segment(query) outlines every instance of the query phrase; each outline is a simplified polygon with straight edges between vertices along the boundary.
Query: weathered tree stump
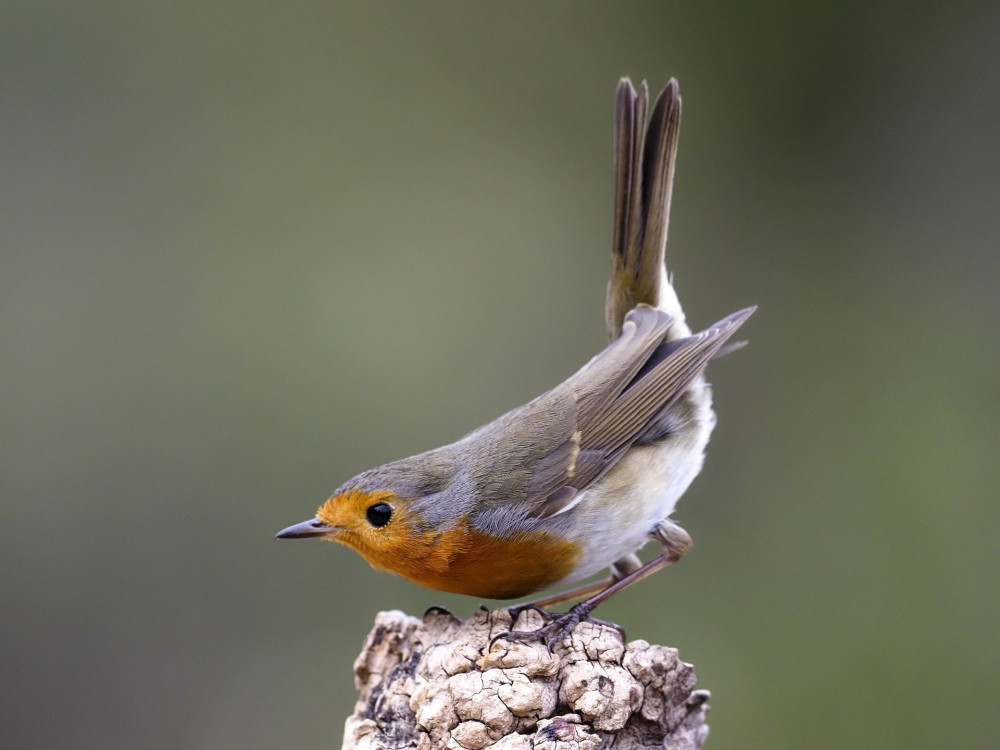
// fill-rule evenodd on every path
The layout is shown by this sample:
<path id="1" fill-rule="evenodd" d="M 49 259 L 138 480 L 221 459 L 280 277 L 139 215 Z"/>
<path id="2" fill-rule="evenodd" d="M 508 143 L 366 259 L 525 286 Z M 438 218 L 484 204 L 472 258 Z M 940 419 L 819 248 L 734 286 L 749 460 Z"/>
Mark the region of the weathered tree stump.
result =
<path id="1" fill-rule="evenodd" d="M 343 748 L 352 750 L 449 748 L 455 750 L 494 750 L 632 748 L 666 747 L 675 750 L 696 750 L 707 738 L 708 691 L 696 690 L 693 667 L 679 660 L 676 650 L 638 640 L 626 644 L 616 629 L 585 621 L 549 650 L 543 643 L 498 640 L 490 647 L 491 638 L 513 628 L 509 613 L 503 609 L 478 612 L 464 622 L 441 610 L 431 610 L 420 620 L 397 611 L 379 613 L 354 667 L 359 698 L 353 715 L 347 720 Z M 532 630 L 544 624 L 537 612 L 523 611 L 516 622 L 516 630 Z"/>

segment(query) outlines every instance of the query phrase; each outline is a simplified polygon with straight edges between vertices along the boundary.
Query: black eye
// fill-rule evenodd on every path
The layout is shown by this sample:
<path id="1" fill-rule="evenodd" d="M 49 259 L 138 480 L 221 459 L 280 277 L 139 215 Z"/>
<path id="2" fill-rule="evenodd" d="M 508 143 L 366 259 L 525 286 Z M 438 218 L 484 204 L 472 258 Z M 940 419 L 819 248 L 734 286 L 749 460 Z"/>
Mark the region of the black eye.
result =
<path id="1" fill-rule="evenodd" d="M 378 503 L 369 507 L 366 512 L 366 516 L 369 523 L 374 527 L 379 528 L 385 526 L 391 518 L 392 514 L 392 507 L 386 503 Z"/>

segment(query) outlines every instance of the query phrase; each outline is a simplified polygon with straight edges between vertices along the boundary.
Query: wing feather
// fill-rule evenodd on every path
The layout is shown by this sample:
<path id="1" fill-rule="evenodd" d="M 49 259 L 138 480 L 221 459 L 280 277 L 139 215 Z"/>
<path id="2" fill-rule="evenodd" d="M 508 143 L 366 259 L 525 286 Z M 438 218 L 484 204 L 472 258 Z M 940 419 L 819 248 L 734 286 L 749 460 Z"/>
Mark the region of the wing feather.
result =
<path id="1" fill-rule="evenodd" d="M 730 337 L 752 312 L 752 308 L 735 313 L 699 334 L 680 340 L 663 341 L 672 320 L 665 312 L 641 305 L 627 315 L 621 338 L 614 342 L 565 384 L 577 409 L 571 432 L 547 455 L 541 456 L 532 470 L 521 501 L 527 504 L 533 517 L 548 517 L 564 509 L 574 498 L 613 467 L 629 448 L 645 435 L 686 390 Z"/>

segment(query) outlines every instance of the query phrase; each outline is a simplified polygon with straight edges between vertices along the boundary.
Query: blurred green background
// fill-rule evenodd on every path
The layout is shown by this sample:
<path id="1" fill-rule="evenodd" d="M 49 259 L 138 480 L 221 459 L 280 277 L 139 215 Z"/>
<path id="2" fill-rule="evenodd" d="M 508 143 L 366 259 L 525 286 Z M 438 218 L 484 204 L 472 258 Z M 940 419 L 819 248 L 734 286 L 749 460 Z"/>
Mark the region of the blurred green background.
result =
<path id="1" fill-rule="evenodd" d="M 678 647 L 713 694 L 709 748 L 982 747 L 994 744 L 1000 645 L 997 290 L 1000 265 L 1000 5 L 993 3 L 231 3 L 67 3 L 6 1 L 0 24 L 0 466 L 2 598 L 2 745 L 13 748 L 338 747 L 353 698 L 351 663 L 377 610 L 442 604 L 465 616 L 480 602 L 430 591 L 371 569 L 346 547 L 271 541 L 276 530 L 308 517 L 332 489 L 359 470 L 449 441 L 562 380 L 603 345 L 603 290 L 610 246 L 612 101 L 617 78 L 680 79 L 685 106 L 668 260 L 695 327 L 752 303 L 761 308 L 744 330 L 752 346 L 710 368 L 720 419 L 706 468 L 677 514 L 697 543 L 683 563 L 616 598 L 600 611 L 641 638 Z"/>

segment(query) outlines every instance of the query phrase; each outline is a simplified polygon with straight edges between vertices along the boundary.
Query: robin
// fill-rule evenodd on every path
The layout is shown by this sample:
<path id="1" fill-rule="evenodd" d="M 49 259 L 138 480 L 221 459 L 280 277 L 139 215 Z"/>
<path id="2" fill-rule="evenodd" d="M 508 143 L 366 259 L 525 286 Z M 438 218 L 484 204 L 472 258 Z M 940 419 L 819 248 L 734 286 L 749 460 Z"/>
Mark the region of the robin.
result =
<path id="1" fill-rule="evenodd" d="M 279 532 L 277 539 L 323 538 L 350 546 L 372 565 L 434 589 L 497 599 L 519 598 L 549 588 L 576 583 L 606 568 L 611 577 L 534 601 L 541 608 L 581 598 L 585 599 L 531 635 L 549 639 L 566 631 L 608 597 L 681 558 L 691 545 L 690 536 L 670 518 L 678 500 L 702 468 L 705 449 L 715 423 L 711 390 L 703 375 L 709 361 L 740 345 L 726 342 L 756 308 L 744 309 L 693 335 L 663 263 L 681 111 L 678 83 L 672 79 L 658 97 L 647 122 L 649 95 L 644 81 L 637 92 L 627 77 L 618 84 L 615 113 L 615 207 L 612 264 L 606 297 L 606 322 L 610 343 L 565 382 L 454 443 L 363 472 L 339 487 L 310 519 Z M 643 565 L 635 553 L 651 539 L 661 545 L 660 554 Z"/>

